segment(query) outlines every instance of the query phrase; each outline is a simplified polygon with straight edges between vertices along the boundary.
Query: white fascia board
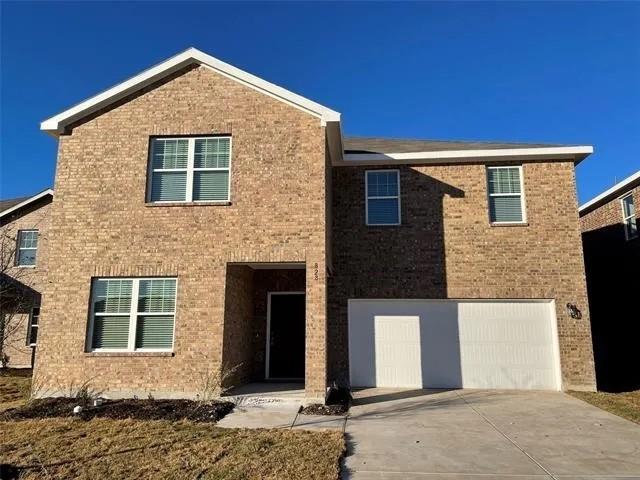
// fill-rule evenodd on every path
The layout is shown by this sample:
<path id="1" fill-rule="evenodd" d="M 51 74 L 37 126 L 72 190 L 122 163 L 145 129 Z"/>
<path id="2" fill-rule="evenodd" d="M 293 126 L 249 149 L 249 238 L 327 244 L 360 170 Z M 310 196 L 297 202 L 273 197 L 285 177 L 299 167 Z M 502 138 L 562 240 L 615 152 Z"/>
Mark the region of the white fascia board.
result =
<path id="1" fill-rule="evenodd" d="M 230 65 L 194 48 L 189 49 L 151 68 L 56 115 L 43 121 L 40 126 L 41 130 L 56 135 L 63 132 L 64 126 L 111 104 L 142 88 L 151 84 L 192 63 L 197 63 L 205 66 L 225 76 L 318 117 L 323 124 L 340 121 L 340 113 L 332 110 L 319 104 Z"/>
<path id="2" fill-rule="evenodd" d="M 1 212 L 0 213 L 0 217 L 3 217 L 12 213 L 30 204 L 31 203 L 36 201 L 48 195 L 52 195 L 53 197 L 54 191 L 51 189 L 47 189 L 27 199 L 22 202 L 11 207 Z"/>
<path id="3" fill-rule="evenodd" d="M 600 194 L 592 199 L 588 201 L 579 207 L 578 211 L 581 212 L 604 199 L 610 196 L 615 195 L 619 192 L 620 194 L 629 185 L 636 180 L 640 179 L 640 170 L 630 176 L 619 182 L 609 189 Z"/>
<path id="4" fill-rule="evenodd" d="M 363 162 L 393 160 L 420 160 L 466 158 L 509 157 L 543 156 L 564 155 L 576 156 L 593 154 L 593 147 L 589 146 L 581 146 L 579 147 L 544 147 L 522 148 L 500 148 L 477 150 L 443 150 L 428 152 L 388 153 L 345 153 L 344 158 L 345 162 Z"/>
<path id="5" fill-rule="evenodd" d="M 398 163 L 409 161 L 440 160 L 469 160 L 494 158 L 500 160 L 527 157 L 543 158 L 556 156 L 566 158 L 578 157 L 583 158 L 593 152 L 593 146 L 576 146 L 572 147 L 542 147 L 499 149 L 491 149 L 436 151 L 401 153 L 348 153 L 344 154 L 344 164 L 359 162 L 385 162 L 394 161 Z"/>

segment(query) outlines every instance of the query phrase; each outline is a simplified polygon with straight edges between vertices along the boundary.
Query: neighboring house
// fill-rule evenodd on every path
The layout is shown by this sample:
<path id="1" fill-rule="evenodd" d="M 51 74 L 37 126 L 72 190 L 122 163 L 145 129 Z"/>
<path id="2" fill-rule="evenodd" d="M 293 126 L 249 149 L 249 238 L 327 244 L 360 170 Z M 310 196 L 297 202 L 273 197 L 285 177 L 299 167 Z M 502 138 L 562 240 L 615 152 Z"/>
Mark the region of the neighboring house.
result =
<path id="1" fill-rule="evenodd" d="M 53 197 L 53 190 L 47 189 L 31 197 L 25 197 L 0 201 L 1 268 L 0 275 L 0 341 L 0 345 L 3 362 L 6 366 L 15 368 L 32 367 L 38 335 L 41 297 L 45 285 L 47 272 L 47 253 L 45 248 L 49 229 L 49 212 Z"/>
<path id="2" fill-rule="evenodd" d="M 573 167 L 593 151 L 589 146 L 399 140 L 343 137 L 340 114 L 191 48 L 142 73 L 43 122 L 41 128 L 59 140 L 52 220 L 50 270 L 36 370 L 43 392 L 86 381 L 111 396 L 145 395 L 183 397 L 196 396 L 222 365 L 231 384 L 283 379 L 304 381 L 307 401 L 322 401 L 331 383 L 387 387 L 595 389 L 595 377 Z"/>
<path id="3" fill-rule="evenodd" d="M 626 391 L 640 388 L 640 353 L 636 342 L 640 336 L 640 304 L 638 300 L 640 289 L 640 239 L 638 227 L 637 209 L 640 204 L 640 170 L 586 203 L 579 208 L 586 268 L 598 387 L 607 391 Z"/>

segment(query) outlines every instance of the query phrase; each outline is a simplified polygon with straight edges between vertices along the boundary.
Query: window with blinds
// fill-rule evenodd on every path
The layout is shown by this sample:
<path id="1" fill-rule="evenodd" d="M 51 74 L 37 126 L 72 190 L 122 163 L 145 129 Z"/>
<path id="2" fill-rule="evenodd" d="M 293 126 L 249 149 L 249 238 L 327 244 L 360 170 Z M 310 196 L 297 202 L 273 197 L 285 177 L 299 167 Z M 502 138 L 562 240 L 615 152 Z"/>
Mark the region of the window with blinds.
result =
<path id="1" fill-rule="evenodd" d="M 629 192 L 629 194 L 621 198 L 623 221 L 625 232 L 625 239 L 630 240 L 639 237 L 638 228 L 635 208 L 633 194 Z"/>
<path id="2" fill-rule="evenodd" d="M 522 166 L 510 166 L 508 167 L 487 167 L 489 206 L 489 214 L 491 223 L 522 223 L 526 221 L 523 192 Z"/>
<path id="3" fill-rule="evenodd" d="M 92 291 L 91 316 L 89 328 L 90 350 L 98 351 L 103 350 L 130 351 L 142 350 L 161 351 L 170 351 L 173 347 L 174 328 L 176 301 L 176 278 L 154 278 L 122 279 L 114 278 L 112 279 L 94 279 Z"/>
<path id="4" fill-rule="evenodd" d="M 173 202 L 230 201 L 230 191 L 231 137 L 187 137 L 183 138 L 155 138 L 151 141 L 149 185 L 149 202 Z"/>
<path id="5" fill-rule="evenodd" d="M 366 224 L 372 226 L 376 225 L 381 226 L 400 225 L 400 197 L 399 174 L 399 170 L 374 170 L 365 172 L 366 216 Z"/>
<path id="6" fill-rule="evenodd" d="M 19 230 L 18 233 L 17 243 L 16 262 L 17 266 L 31 267 L 35 266 L 36 262 L 38 243 L 38 230 Z"/>

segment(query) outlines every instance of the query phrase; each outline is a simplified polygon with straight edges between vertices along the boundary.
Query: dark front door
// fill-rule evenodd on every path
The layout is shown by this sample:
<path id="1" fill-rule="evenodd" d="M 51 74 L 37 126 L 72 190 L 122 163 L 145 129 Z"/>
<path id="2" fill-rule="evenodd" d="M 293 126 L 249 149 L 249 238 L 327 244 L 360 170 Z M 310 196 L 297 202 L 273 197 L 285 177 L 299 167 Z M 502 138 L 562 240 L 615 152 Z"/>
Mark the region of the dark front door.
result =
<path id="1" fill-rule="evenodd" d="M 273 293 L 270 299 L 269 357 L 268 377 L 274 379 L 304 379 L 305 361 L 305 294 L 279 294 Z"/>

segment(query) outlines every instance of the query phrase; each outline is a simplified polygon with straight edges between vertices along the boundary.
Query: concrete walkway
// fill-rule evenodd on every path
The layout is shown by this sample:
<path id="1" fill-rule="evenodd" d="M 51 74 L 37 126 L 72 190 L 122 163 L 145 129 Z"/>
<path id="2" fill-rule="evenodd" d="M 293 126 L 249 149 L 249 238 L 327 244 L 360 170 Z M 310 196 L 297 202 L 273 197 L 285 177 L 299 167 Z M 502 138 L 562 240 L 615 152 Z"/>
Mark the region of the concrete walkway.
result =
<path id="1" fill-rule="evenodd" d="M 227 415 L 215 425 L 225 428 L 284 428 L 314 430 L 334 429 L 344 431 L 346 420 L 345 416 L 319 416 L 298 414 L 300 404 L 291 404 L 281 403 L 275 405 L 253 406 L 236 406 L 231 414 Z"/>
<path id="2" fill-rule="evenodd" d="M 343 478 L 357 479 L 420 480 L 475 480 L 484 479 L 515 480 L 564 479 L 581 480 L 640 479 L 640 427 L 564 394 L 549 392 L 444 391 L 394 391 L 371 389 L 355 393 L 356 401 L 350 412 L 345 431 L 349 451 L 344 463 Z"/>

